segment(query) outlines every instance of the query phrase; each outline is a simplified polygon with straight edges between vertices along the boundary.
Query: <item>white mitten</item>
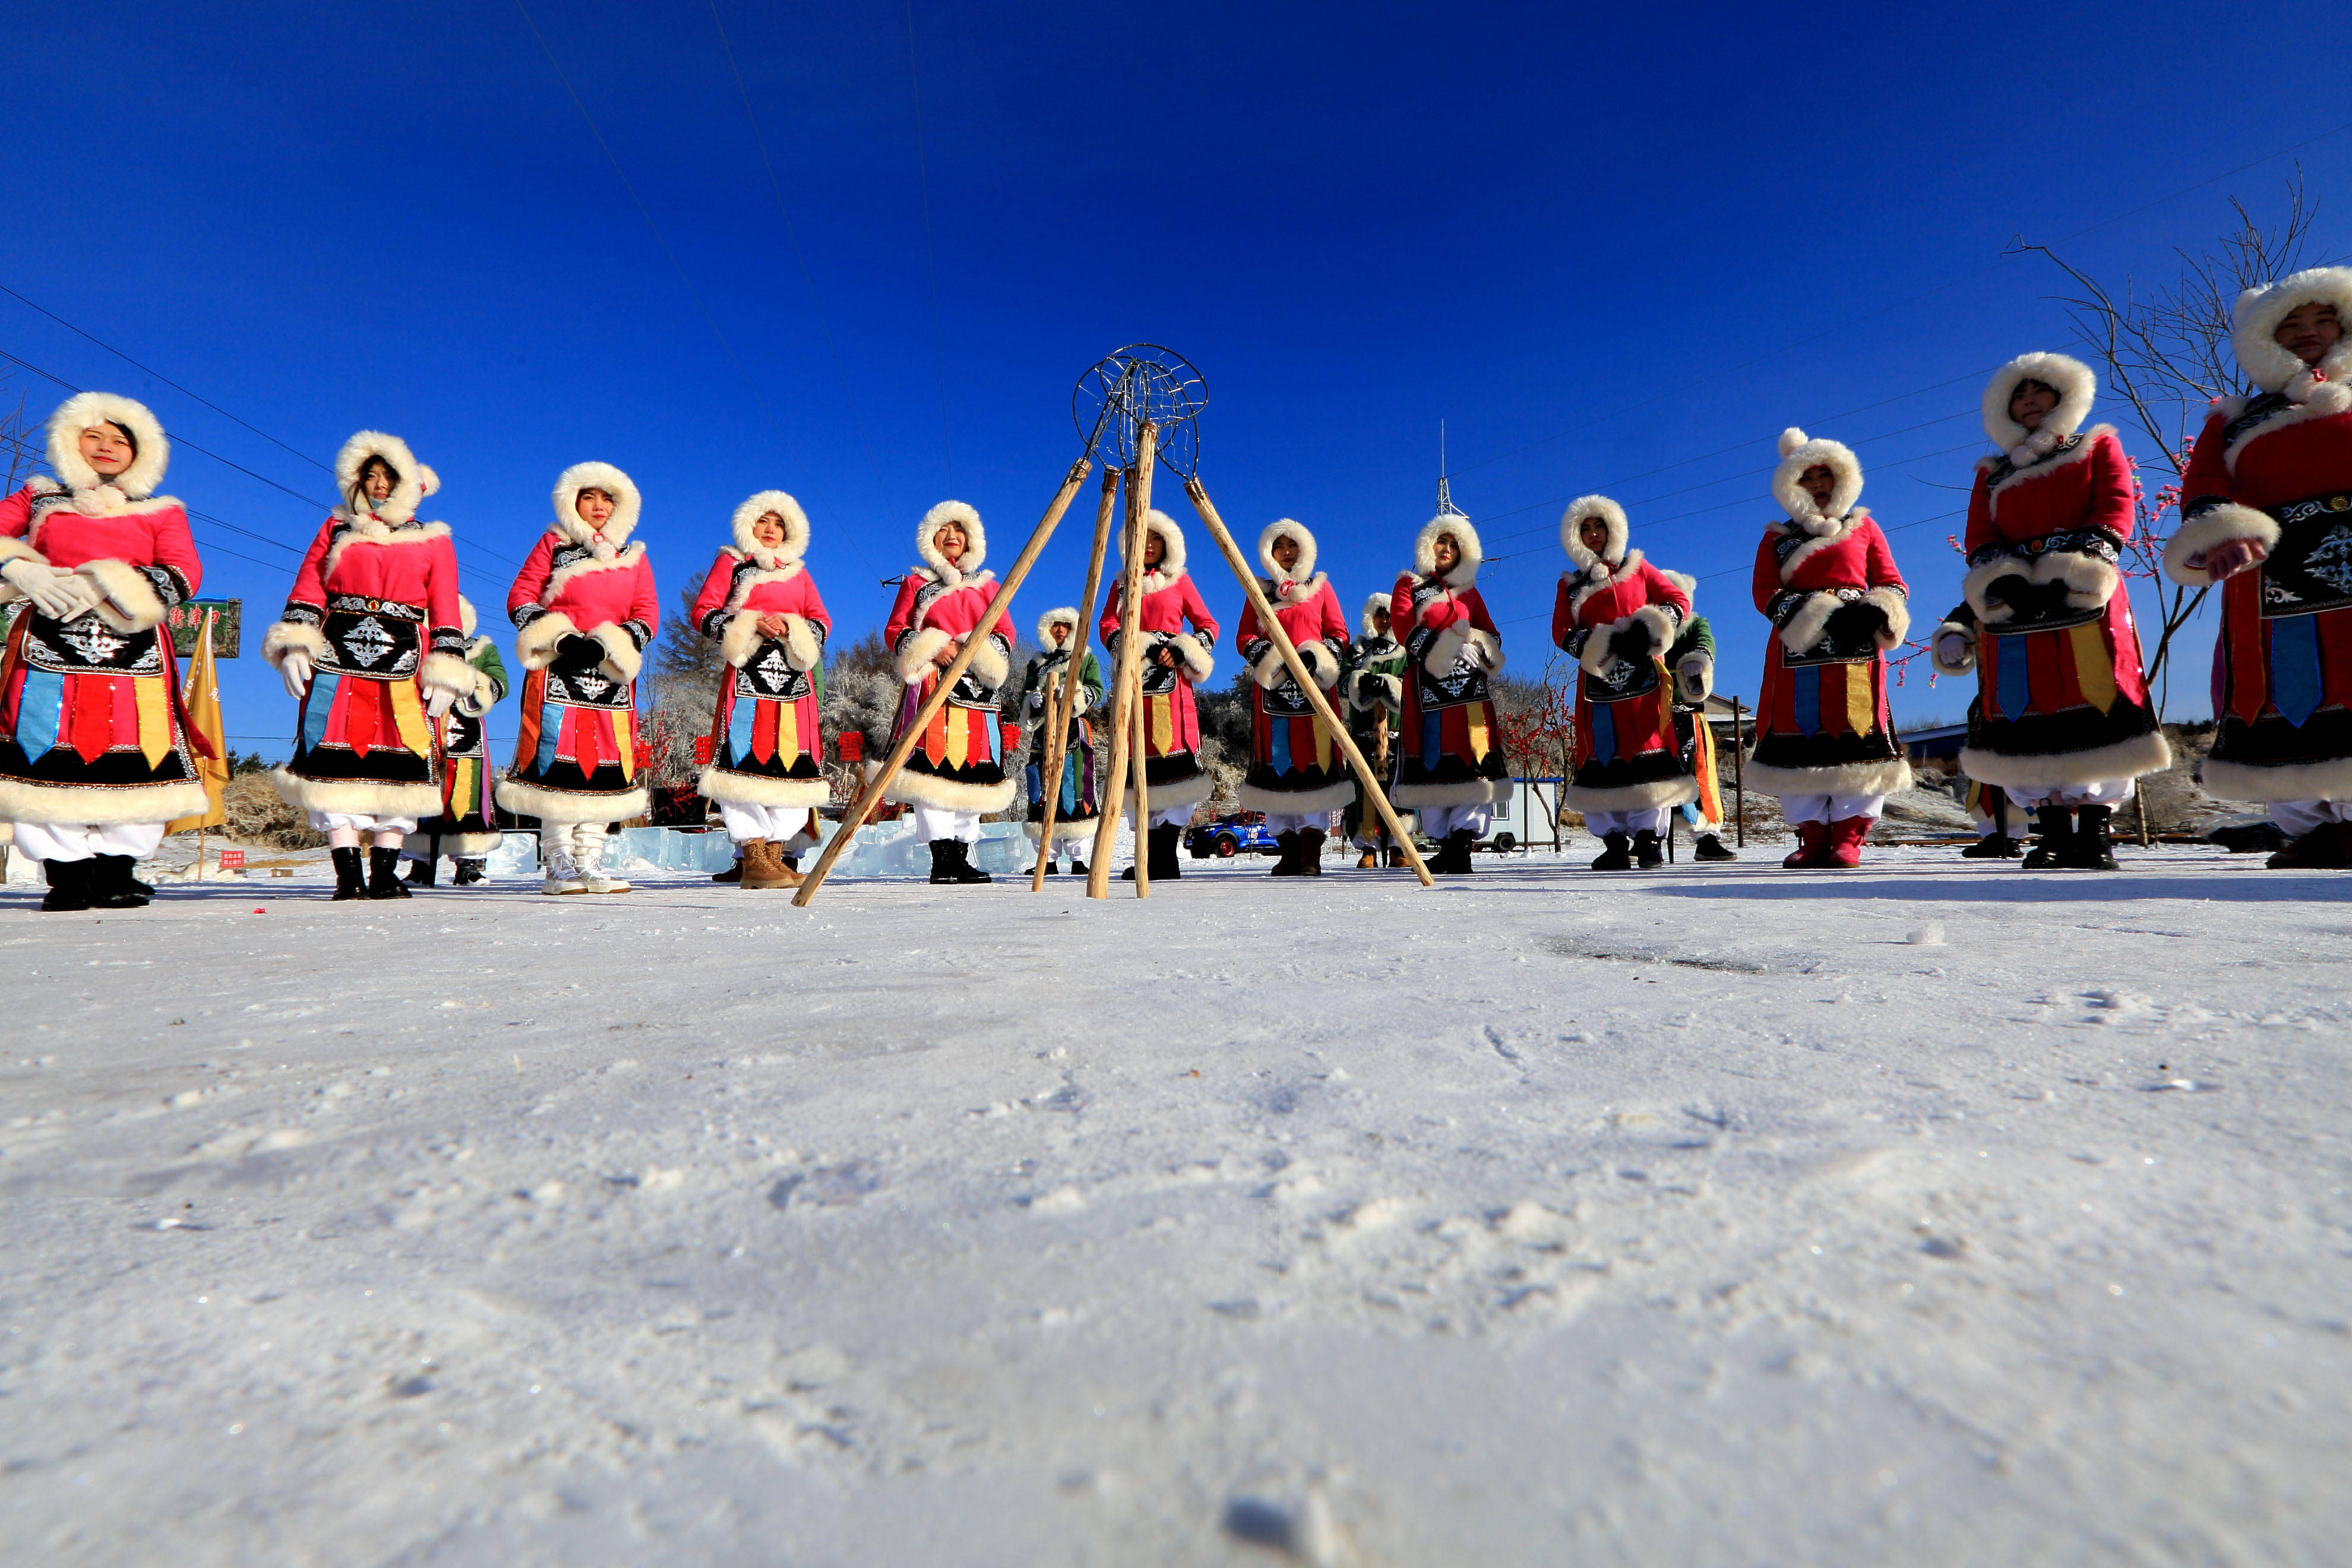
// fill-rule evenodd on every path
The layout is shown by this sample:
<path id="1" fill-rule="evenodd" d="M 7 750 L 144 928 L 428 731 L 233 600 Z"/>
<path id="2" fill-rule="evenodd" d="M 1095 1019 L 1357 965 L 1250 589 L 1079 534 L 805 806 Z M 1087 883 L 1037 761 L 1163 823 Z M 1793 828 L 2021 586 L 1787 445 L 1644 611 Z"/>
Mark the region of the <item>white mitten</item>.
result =
<path id="1" fill-rule="evenodd" d="M 289 650 L 278 664 L 285 688 L 291 697 L 299 701 L 306 696 L 311 683 L 314 666 L 310 656 L 299 650 Z"/>
<path id="2" fill-rule="evenodd" d="M 0 565 L 0 576 L 17 588 L 40 614 L 53 620 L 67 620 L 90 607 L 95 602 L 79 574 L 20 556 Z"/>
<path id="3" fill-rule="evenodd" d="M 1958 633 L 1948 633 L 1937 638 L 1935 658 L 1945 665 L 1957 668 L 1965 666 L 1969 660 L 1972 650 L 1969 639 Z"/>
<path id="4" fill-rule="evenodd" d="M 456 701 L 457 693 L 446 688 L 435 687 L 427 689 L 425 703 L 425 710 L 429 718 L 436 722 L 447 713 Z"/>

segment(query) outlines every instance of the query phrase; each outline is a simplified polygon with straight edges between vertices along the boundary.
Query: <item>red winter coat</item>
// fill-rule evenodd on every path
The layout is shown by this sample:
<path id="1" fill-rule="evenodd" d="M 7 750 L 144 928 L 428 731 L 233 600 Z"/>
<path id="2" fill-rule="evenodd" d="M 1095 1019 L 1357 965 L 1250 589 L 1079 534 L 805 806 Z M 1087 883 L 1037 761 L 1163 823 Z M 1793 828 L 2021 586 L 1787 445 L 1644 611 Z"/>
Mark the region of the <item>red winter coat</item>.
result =
<path id="1" fill-rule="evenodd" d="M 1903 641 L 1908 631 L 1907 588 L 1879 525 L 1858 507 L 1843 519 L 1775 523 L 1759 542 L 1752 582 L 1754 603 L 1773 625 L 1758 701 L 1756 741 L 1747 770 L 1750 784 L 1783 796 L 1885 795 L 1908 787 L 1910 774 L 1906 755 L 1894 738 L 1887 699 L 1885 652 Z M 1865 639 L 1834 639 L 1828 630 L 1832 614 L 1853 603 L 1866 603 L 1883 613 L 1886 622 Z"/>
<path id="2" fill-rule="evenodd" d="M 1579 662 L 1571 778 L 1564 787 L 1563 803 L 1582 813 L 1650 810 L 1696 798 L 1698 791 L 1684 761 L 1674 723 L 1671 677 L 1662 675 L 1659 661 L 1673 644 L 1692 607 L 1685 585 L 1647 562 L 1641 550 L 1628 550 L 1621 563 L 1597 581 L 1589 569 L 1563 574 L 1556 591 L 1552 640 Z M 1611 650 L 1617 636 L 1637 626 L 1648 634 L 1649 648 L 1641 659 L 1622 658 Z"/>

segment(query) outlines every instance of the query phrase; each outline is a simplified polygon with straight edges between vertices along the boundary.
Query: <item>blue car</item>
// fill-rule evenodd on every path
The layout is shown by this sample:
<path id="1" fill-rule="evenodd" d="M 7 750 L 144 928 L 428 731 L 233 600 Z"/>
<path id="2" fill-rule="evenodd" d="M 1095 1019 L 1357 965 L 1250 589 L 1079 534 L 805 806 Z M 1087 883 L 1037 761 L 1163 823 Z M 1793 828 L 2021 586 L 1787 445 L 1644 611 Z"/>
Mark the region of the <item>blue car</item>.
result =
<path id="1" fill-rule="evenodd" d="M 1281 848 L 1261 813 L 1245 811 L 1224 814 L 1187 827 L 1182 842 L 1193 858 L 1230 858 L 1242 853 L 1278 854 Z"/>

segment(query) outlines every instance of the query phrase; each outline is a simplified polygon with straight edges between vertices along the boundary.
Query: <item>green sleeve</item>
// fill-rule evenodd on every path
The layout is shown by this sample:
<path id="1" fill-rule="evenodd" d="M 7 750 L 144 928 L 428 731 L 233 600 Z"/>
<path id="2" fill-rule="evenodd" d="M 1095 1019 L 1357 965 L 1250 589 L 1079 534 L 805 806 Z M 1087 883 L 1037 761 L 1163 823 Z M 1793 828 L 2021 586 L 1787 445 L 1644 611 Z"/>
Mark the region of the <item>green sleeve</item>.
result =
<path id="1" fill-rule="evenodd" d="M 492 703 L 502 700 L 509 689 L 509 680 L 496 644 L 484 637 L 480 649 L 468 658 L 473 668 L 489 676 L 493 693 Z"/>
<path id="2" fill-rule="evenodd" d="M 1702 654 L 1711 660 L 1716 657 L 1716 644 L 1708 620 L 1705 616 L 1693 615 L 1685 621 L 1681 633 L 1667 654 L 1665 662 L 1671 667 L 1693 653 Z"/>

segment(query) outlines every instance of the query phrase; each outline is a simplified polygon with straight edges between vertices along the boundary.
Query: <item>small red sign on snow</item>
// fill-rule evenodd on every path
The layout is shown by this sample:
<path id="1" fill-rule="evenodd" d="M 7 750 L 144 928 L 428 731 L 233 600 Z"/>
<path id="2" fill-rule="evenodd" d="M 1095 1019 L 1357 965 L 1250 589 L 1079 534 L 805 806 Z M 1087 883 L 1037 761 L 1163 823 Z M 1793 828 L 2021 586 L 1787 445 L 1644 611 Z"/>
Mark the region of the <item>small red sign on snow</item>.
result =
<path id="1" fill-rule="evenodd" d="M 247 857 L 245 851 L 240 849 L 225 849 L 219 852 L 218 865 L 220 869 L 225 870 L 244 868 Z"/>
<path id="2" fill-rule="evenodd" d="M 712 738 L 709 736 L 695 738 L 693 748 L 696 762 L 699 764 L 708 765 L 711 760 L 713 746 Z"/>

